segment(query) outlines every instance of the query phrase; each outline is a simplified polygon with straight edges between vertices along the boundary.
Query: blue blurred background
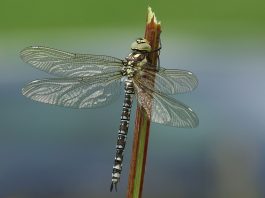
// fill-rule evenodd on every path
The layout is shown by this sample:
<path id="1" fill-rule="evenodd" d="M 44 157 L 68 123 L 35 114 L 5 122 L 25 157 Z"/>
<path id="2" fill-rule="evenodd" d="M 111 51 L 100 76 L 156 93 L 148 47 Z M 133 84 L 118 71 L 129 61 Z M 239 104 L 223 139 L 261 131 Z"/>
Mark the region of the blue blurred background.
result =
<path id="1" fill-rule="evenodd" d="M 109 189 L 122 101 L 122 97 L 114 103 L 104 108 L 83 110 L 69 109 L 34 102 L 21 95 L 21 88 L 29 81 L 50 76 L 34 69 L 20 60 L 19 51 L 25 47 L 32 45 L 43 45 L 70 51 L 85 53 L 105 54 L 123 58 L 129 53 L 130 43 L 136 38 L 143 36 L 147 6 L 151 5 L 162 24 L 162 38 L 163 47 L 160 58 L 162 67 L 192 70 L 199 77 L 199 87 L 192 93 L 174 96 L 190 106 L 200 117 L 200 127 L 193 129 L 178 129 L 152 123 L 143 196 L 147 198 L 173 197 L 183 198 L 265 198 L 265 121 L 265 94 L 264 90 L 265 84 L 265 2 L 261 0 L 185 1 L 138 1 L 86 1 L 82 0 L 66 1 L 1 0 L 0 25 L 0 179 L 0 198 L 44 198 L 125 197 L 132 143 L 133 121 L 131 123 L 122 176 L 118 193 L 110 193 Z"/>

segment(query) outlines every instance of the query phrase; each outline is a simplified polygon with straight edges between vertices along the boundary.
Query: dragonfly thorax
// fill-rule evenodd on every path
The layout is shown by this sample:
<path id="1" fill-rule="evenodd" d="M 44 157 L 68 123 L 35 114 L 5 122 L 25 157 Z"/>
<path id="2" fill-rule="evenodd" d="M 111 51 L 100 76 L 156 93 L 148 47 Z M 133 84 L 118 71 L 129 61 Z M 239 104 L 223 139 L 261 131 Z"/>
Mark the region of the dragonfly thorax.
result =
<path id="1" fill-rule="evenodd" d="M 134 51 L 128 55 L 123 62 L 123 66 L 124 65 L 121 71 L 122 75 L 124 76 L 128 76 L 129 78 L 133 77 L 136 72 L 142 69 L 143 66 L 146 65 L 147 61 L 146 57 L 146 53 L 143 53 L 139 51 Z"/>
<path id="2" fill-rule="evenodd" d="M 127 65 L 123 66 L 123 67 L 121 71 L 121 72 L 123 76 L 127 76 L 128 78 L 132 78 L 136 72 L 138 70 L 132 65 Z"/>
<path id="3" fill-rule="evenodd" d="M 147 54 L 151 52 L 151 47 L 146 39 L 142 38 L 138 38 L 137 40 L 132 43 L 131 47 L 132 53 L 129 54 L 122 63 L 123 63 L 124 67 L 123 65 L 121 72 L 123 76 L 128 76 L 128 78 L 132 78 L 138 70 L 139 71 L 147 63 L 147 59 L 146 58 Z"/>

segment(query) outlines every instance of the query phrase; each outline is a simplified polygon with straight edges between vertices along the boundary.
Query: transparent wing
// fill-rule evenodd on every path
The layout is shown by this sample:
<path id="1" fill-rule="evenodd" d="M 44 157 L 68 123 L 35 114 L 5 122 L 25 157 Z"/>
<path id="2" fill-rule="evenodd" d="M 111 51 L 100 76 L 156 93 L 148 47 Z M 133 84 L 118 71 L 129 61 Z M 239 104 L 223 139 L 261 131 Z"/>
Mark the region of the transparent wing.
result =
<path id="1" fill-rule="evenodd" d="M 191 108 L 173 98 L 167 96 L 151 90 L 141 85 L 136 81 L 134 81 L 135 89 L 136 94 L 138 102 L 146 111 L 152 122 L 163 124 L 176 127 L 183 128 L 193 128 L 197 126 L 199 122 L 198 118 Z"/>
<path id="2" fill-rule="evenodd" d="M 30 64 L 39 69 L 54 75 L 64 77 L 78 77 L 91 76 L 102 73 L 107 73 L 111 72 L 120 71 L 120 67 L 122 66 L 122 60 L 114 57 L 102 55 L 80 54 L 75 53 L 71 53 L 55 49 L 46 47 L 27 47 L 20 52 L 20 55 L 23 61 Z"/>
<path id="3" fill-rule="evenodd" d="M 195 75 L 191 72 L 183 70 L 175 69 L 168 69 L 162 68 L 158 71 L 157 71 L 145 69 L 138 73 L 138 76 L 135 77 L 138 78 L 139 83 L 143 84 L 150 89 L 154 90 L 157 92 L 167 94 L 174 94 L 187 92 L 191 91 L 197 87 L 198 83 L 198 81 Z M 153 83 L 153 80 L 155 76 L 155 83 Z"/>
<path id="4" fill-rule="evenodd" d="M 51 104 L 67 107 L 78 108 L 94 108 L 106 105 L 112 102 L 119 96 L 120 92 L 120 79 L 121 77 L 119 73 L 113 73 L 110 75 L 102 74 L 95 76 L 91 77 L 77 78 L 58 78 L 38 80 L 32 82 L 26 85 L 22 90 L 23 95 L 36 101 Z"/>

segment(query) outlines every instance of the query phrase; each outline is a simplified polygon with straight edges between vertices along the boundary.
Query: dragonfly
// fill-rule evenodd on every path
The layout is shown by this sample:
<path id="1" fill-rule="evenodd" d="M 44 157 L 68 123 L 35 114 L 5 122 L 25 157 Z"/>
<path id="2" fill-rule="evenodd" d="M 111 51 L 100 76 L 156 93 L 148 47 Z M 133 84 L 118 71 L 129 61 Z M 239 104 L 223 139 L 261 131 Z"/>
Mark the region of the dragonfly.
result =
<path id="1" fill-rule="evenodd" d="M 32 81 L 22 88 L 22 94 L 31 99 L 39 102 L 73 108 L 95 108 L 104 106 L 109 104 L 116 100 L 120 94 L 120 86 L 124 81 L 124 98 L 118 135 L 115 154 L 110 191 L 114 188 L 117 192 L 117 184 L 120 180 L 122 170 L 123 154 L 125 148 L 133 99 L 136 98 L 138 104 L 145 110 L 148 117 L 152 122 L 182 128 L 193 128 L 197 126 L 199 122 L 198 118 L 191 108 L 171 97 L 171 95 L 188 92 L 193 90 L 198 86 L 198 81 L 195 75 L 189 71 L 177 69 L 166 69 L 162 67 L 156 68 L 151 66 L 148 60 L 148 55 L 161 49 L 153 50 L 147 40 L 143 38 L 137 38 L 131 45 L 131 53 L 123 59 L 116 58 L 111 56 L 87 54 L 73 53 L 42 46 L 33 46 L 23 49 L 20 53 L 22 60 L 27 63 L 38 69 L 46 72 L 55 76 L 54 78 L 50 78 Z"/>

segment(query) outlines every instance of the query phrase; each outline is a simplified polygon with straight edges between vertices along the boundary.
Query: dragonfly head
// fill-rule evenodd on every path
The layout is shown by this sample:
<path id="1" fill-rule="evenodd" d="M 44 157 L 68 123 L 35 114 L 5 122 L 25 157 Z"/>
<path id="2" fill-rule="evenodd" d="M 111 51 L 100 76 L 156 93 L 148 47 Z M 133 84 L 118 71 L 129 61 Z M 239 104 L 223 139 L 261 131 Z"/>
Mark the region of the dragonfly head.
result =
<path id="1" fill-rule="evenodd" d="M 132 43 L 131 48 L 134 51 L 147 52 L 151 52 L 151 46 L 150 46 L 148 41 L 146 39 L 142 38 L 138 38 L 137 40 Z"/>

